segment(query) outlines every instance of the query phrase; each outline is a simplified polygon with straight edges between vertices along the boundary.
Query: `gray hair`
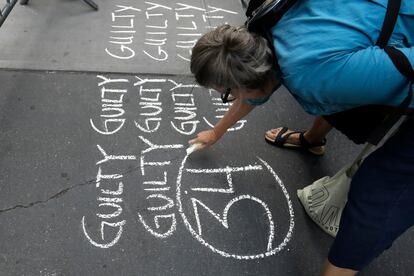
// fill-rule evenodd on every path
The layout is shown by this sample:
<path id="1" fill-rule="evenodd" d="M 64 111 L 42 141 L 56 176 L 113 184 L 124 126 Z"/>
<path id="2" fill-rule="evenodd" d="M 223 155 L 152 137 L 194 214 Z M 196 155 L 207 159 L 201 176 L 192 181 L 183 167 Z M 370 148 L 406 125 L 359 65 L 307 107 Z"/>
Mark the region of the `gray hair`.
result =
<path id="1" fill-rule="evenodd" d="M 192 51 L 191 62 L 190 68 L 195 77 L 196 81 L 201 85 L 206 87 L 241 88 L 255 89 L 263 87 L 270 74 L 274 62 L 271 50 L 266 40 L 262 37 L 248 31 L 244 26 L 240 27 L 236 27 L 228 25 L 223 25 L 203 35 L 198 41 Z"/>

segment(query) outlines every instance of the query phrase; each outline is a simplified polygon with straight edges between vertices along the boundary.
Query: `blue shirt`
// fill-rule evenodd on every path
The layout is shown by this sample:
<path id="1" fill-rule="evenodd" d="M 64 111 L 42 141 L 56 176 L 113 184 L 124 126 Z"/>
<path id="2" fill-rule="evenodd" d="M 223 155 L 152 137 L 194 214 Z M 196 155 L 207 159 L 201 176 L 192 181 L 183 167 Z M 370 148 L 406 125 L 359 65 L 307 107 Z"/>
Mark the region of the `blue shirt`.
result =
<path id="1" fill-rule="evenodd" d="M 307 112 L 316 115 L 326 115 L 346 110 L 357 106 L 374 104 L 398 106 L 408 94 L 410 81 L 399 73 L 386 53 L 375 44 L 380 32 L 386 11 L 387 0 L 299 0 L 296 4 L 292 7 L 272 29 L 276 52 L 285 86 L 289 89 L 292 94 Z M 414 67 L 414 0 L 403 0 L 398 19 L 392 36 L 389 43 L 402 51 Z M 414 99 L 410 106 L 414 108 Z"/>

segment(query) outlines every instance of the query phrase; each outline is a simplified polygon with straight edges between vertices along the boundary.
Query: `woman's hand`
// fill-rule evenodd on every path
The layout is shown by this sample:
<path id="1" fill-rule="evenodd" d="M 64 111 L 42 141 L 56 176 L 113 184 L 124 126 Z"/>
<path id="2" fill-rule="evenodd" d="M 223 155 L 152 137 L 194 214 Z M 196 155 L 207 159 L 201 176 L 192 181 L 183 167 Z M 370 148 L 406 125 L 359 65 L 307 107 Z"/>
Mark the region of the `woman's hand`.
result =
<path id="1" fill-rule="evenodd" d="M 239 120 L 245 116 L 254 109 L 253 105 L 246 104 L 241 101 L 240 98 L 236 98 L 236 99 L 233 103 L 229 108 L 229 109 L 214 127 L 214 128 L 209 130 L 203 131 L 197 134 L 197 137 L 189 141 L 189 145 L 199 144 L 195 147 L 198 149 L 203 149 L 212 145 L 218 141 L 227 131 L 227 130 Z"/>
<path id="2" fill-rule="evenodd" d="M 196 138 L 193 139 L 188 142 L 190 145 L 197 144 L 201 144 L 196 148 L 199 149 L 203 149 L 212 145 L 219 140 L 220 137 L 217 135 L 214 129 L 210 129 L 212 130 L 201 131 L 203 132 L 198 133 Z"/>

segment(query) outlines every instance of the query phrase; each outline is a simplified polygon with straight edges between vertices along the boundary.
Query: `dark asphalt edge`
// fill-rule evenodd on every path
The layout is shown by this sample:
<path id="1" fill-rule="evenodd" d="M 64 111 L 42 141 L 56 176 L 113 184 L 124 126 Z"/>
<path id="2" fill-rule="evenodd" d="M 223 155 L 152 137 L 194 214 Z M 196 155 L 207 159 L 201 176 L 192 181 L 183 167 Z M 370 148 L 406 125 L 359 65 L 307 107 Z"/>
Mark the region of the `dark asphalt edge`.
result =
<path id="1" fill-rule="evenodd" d="M 194 76 L 190 73 L 186 74 L 187 73 L 180 74 L 158 73 L 151 73 L 129 72 L 124 72 L 116 71 L 118 72 L 110 71 L 93 71 L 71 70 L 59 70 L 37 69 L 29 69 L 9 68 L 0 68 L 0 73 L 3 72 L 9 72 L 34 73 L 43 74 L 41 73 L 50 74 L 56 74 L 54 73 L 62 74 L 69 74 L 90 75 L 99 74 L 122 75 L 131 75 L 148 76 L 152 76 L 156 75 L 156 76 L 179 77 L 192 77 Z"/>

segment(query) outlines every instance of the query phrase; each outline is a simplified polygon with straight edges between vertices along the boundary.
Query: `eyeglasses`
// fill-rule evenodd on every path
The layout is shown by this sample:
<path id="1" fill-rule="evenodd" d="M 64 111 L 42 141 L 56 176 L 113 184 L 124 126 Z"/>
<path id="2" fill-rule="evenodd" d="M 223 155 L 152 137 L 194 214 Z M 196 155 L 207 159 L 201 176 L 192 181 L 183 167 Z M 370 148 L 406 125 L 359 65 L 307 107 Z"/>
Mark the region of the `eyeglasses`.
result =
<path id="1" fill-rule="evenodd" d="M 225 92 L 221 94 L 221 99 L 223 103 L 227 103 L 235 100 L 236 99 L 235 97 L 231 95 L 231 90 L 232 90 L 231 88 L 227 88 Z"/>

